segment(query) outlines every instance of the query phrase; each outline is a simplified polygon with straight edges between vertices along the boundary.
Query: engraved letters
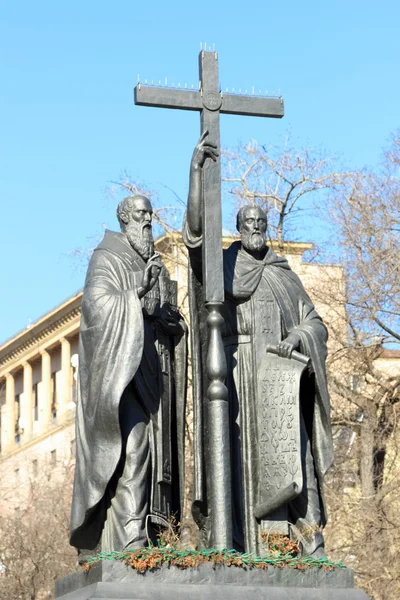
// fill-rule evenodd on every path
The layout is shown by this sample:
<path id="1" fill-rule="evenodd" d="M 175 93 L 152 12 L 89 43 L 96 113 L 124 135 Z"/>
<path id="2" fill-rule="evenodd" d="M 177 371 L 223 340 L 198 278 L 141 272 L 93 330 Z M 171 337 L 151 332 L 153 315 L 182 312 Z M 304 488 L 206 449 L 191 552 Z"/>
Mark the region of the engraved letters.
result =
<path id="1" fill-rule="evenodd" d="M 273 496 L 290 484 L 295 481 L 301 490 L 302 481 L 300 435 L 300 414 L 299 399 L 300 379 L 304 366 L 295 360 L 281 358 L 275 355 L 267 354 L 264 359 L 259 377 L 258 414 L 259 440 L 259 471 L 260 475 L 259 486 L 259 493 L 260 501 Z M 263 312 L 263 325 L 267 326 L 269 313 Z"/>

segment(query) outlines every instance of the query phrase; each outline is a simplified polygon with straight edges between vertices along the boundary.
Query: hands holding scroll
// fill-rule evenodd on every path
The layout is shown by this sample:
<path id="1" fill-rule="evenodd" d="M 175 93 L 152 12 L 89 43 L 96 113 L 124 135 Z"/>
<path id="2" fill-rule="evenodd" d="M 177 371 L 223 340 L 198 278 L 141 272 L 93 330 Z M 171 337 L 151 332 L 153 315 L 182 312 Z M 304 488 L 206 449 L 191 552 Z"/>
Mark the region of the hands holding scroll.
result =
<path id="1" fill-rule="evenodd" d="M 301 339 L 299 335 L 295 332 L 291 332 L 286 338 L 277 344 L 278 356 L 285 358 L 290 358 L 293 351 L 299 349 Z"/>

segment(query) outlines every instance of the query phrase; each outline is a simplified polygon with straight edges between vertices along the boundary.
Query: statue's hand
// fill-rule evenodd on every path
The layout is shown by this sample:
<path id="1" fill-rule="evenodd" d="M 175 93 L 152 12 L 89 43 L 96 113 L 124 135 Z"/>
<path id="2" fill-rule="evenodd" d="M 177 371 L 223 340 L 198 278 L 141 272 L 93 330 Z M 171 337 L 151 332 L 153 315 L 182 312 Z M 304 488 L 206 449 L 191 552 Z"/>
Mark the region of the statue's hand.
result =
<path id="1" fill-rule="evenodd" d="M 158 253 L 154 253 L 152 257 L 148 261 L 144 270 L 143 275 L 141 287 L 138 290 L 138 295 L 140 299 L 149 291 L 150 291 L 155 284 L 160 274 L 161 270 L 163 266 L 160 258 Z"/>
<path id="2" fill-rule="evenodd" d="M 191 168 L 195 170 L 202 168 L 207 158 L 211 158 L 215 162 L 219 154 L 216 150 L 218 146 L 206 140 L 207 136 L 209 135 L 209 131 L 205 130 L 199 140 L 194 150 L 191 163 Z"/>
<path id="3" fill-rule="evenodd" d="M 300 345 L 301 339 L 297 333 L 293 332 L 288 335 L 286 339 L 283 340 L 277 344 L 278 355 L 284 358 L 290 358 L 293 351 L 298 349 Z"/>

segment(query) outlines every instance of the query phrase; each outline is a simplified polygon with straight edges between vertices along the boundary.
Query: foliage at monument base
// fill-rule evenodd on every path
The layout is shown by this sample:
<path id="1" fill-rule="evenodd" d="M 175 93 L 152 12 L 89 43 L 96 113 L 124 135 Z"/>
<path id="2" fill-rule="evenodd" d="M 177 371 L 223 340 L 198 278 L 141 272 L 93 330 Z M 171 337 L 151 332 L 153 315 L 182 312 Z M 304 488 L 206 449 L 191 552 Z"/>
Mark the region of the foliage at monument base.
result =
<path id="1" fill-rule="evenodd" d="M 314 558 L 300 555 L 298 546 L 287 538 L 288 547 L 292 550 L 285 552 L 272 549 L 269 553 L 261 557 L 250 553 L 239 553 L 234 550 L 199 549 L 200 550 L 186 549 L 178 550 L 177 548 L 169 547 L 152 546 L 145 548 L 126 550 L 122 552 L 102 552 L 91 558 L 82 567 L 87 572 L 95 563 L 105 560 L 119 560 L 124 562 L 140 573 L 159 568 L 165 565 L 174 566 L 180 569 L 195 568 L 207 563 L 211 564 L 213 568 L 221 566 L 262 569 L 266 570 L 270 566 L 281 568 L 288 567 L 300 570 L 305 570 L 313 567 L 329 570 L 336 568 L 347 568 L 343 563 L 331 561 L 327 558 Z"/>

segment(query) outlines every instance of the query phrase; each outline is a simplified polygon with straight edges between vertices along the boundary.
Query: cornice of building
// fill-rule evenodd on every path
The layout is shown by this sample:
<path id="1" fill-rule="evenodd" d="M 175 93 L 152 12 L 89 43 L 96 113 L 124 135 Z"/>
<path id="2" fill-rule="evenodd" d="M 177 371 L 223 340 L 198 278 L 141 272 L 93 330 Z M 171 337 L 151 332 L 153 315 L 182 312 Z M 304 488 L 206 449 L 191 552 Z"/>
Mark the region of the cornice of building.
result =
<path id="1" fill-rule="evenodd" d="M 281 246 L 277 240 L 269 240 L 267 245 L 279 254 L 287 256 L 302 256 L 306 251 L 311 250 L 314 246 L 314 244 L 310 242 L 304 242 L 284 241 Z M 167 232 L 157 238 L 156 242 L 157 248 L 163 249 L 168 247 L 171 244 L 183 245 L 183 240 L 180 232 Z M 228 247 L 230 244 L 239 239 L 239 235 L 235 235 L 223 235 L 222 239 L 224 248 Z"/>
<path id="2" fill-rule="evenodd" d="M 27 328 L 19 332 L 0 346 L 0 368 L 22 355 L 38 344 L 43 343 L 57 331 L 61 329 L 75 320 L 79 320 L 81 309 L 82 290 L 77 293 L 41 317 L 35 322 Z"/>

